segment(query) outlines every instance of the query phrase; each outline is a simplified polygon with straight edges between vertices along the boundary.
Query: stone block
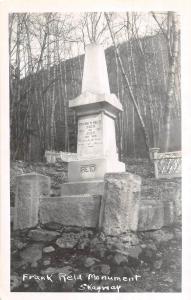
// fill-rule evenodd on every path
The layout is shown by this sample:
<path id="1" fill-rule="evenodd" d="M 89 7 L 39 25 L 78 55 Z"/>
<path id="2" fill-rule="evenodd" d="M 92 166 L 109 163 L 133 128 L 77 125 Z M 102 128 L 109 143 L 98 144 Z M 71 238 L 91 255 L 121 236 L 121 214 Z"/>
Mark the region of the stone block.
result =
<path id="1" fill-rule="evenodd" d="M 160 187 L 160 201 L 163 201 L 166 208 L 169 212 L 170 215 L 174 214 L 174 222 L 175 220 L 175 219 L 181 215 L 181 207 L 182 203 L 181 198 L 181 184 L 180 180 L 177 180 L 177 182 L 169 181 L 171 180 L 166 180 L 165 182 L 161 182 Z M 171 214 L 169 210 L 169 208 L 171 210 Z"/>
<path id="2" fill-rule="evenodd" d="M 116 144 L 115 123 L 115 119 L 105 113 L 101 112 L 97 113 L 95 112 L 87 115 L 87 113 L 83 116 L 78 116 L 78 132 L 77 147 L 78 159 L 82 159 L 81 160 L 90 158 L 94 159 L 95 158 L 102 158 L 102 157 L 115 159 L 118 160 Z"/>
<path id="3" fill-rule="evenodd" d="M 146 200 L 142 202 L 140 207 L 139 214 L 138 230 L 141 231 L 154 230 L 159 229 L 164 226 L 164 206 L 163 202 L 151 201 L 153 200 L 146 201 Z"/>
<path id="4" fill-rule="evenodd" d="M 69 101 L 69 107 L 76 110 L 78 116 L 79 115 L 83 115 L 83 112 L 95 112 L 93 113 L 100 111 L 100 108 L 104 109 L 113 114 L 114 118 L 116 114 L 116 113 L 120 111 L 124 111 L 121 103 L 115 94 L 97 94 L 90 92 L 86 91 L 81 94 L 76 98 Z"/>
<path id="5" fill-rule="evenodd" d="M 179 184 L 178 186 L 177 184 L 174 200 L 175 216 L 178 217 L 182 215 L 182 197 L 181 188 L 181 184 Z"/>
<path id="6" fill-rule="evenodd" d="M 75 247 L 78 242 L 78 240 L 76 239 L 68 238 L 67 236 L 67 239 L 64 235 L 64 237 L 61 237 L 57 239 L 56 244 L 58 247 L 62 248 L 66 248 L 71 249 Z"/>
<path id="7" fill-rule="evenodd" d="M 172 201 L 165 201 L 167 202 L 163 202 L 164 210 L 164 226 L 167 226 L 171 224 L 175 221 L 175 216 L 176 216 L 174 204 Z"/>
<path id="8" fill-rule="evenodd" d="M 114 172 L 125 172 L 125 164 L 116 160 L 108 159 L 104 158 L 100 158 L 98 159 L 91 159 L 87 160 L 73 161 L 69 163 L 68 168 L 68 180 L 72 182 L 73 181 L 88 180 L 103 179 L 105 174 L 105 173 Z"/>
<path id="9" fill-rule="evenodd" d="M 103 216 L 102 231 L 107 235 L 118 235 L 124 232 L 129 231 L 136 231 L 138 224 L 138 217 L 140 201 L 141 178 L 139 176 L 129 173 L 110 173 L 105 175 L 105 185 L 103 199 L 105 207 L 104 209 Z"/>
<path id="10" fill-rule="evenodd" d="M 34 173 L 31 173 L 22 175 L 16 177 L 16 192 L 15 203 L 14 214 L 13 227 L 16 231 L 16 229 L 21 229 L 33 227 L 37 225 L 38 223 L 39 199 L 41 195 L 49 195 L 50 189 L 50 178 L 46 176 L 40 174 Z"/>
<path id="11" fill-rule="evenodd" d="M 29 232 L 28 237 L 32 240 L 38 242 L 42 241 L 47 242 L 49 242 L 55 239 L 59 236 L 59 233 L 54 231 L 50 231 L 41 229 L 34 229 Z"/>
<path id="12" fill-rule="evenodd" d="M 51 253 L 55 251 L 55 248 L 52 246 L 48 246 L 44 248 L 43 247 L 43 252 L 46 253 Z"/>
<path id="13" fill-rule="evenodd" d="M 141 192 L 141 202 L 144 203 L 149 200 L 150 200 L 157 203 L 163 203 L 164 207 L 164 226 L 166 226 L 173 223 L 173 222 L 177 220 L 175 219 L 181 215 L 181 181 L 178 179 L 174 180 L 166 179 L 156 179 L 146 178 L 148 179 L 144 180 L 144 185 L 142 185 Z"/>
<path id="14" fill-rule="evenodd" d="M 181 184 L 180 182 L 174 183 L 176 182 L 168 182 L 168 180 L 165 184 L 163 189 L 161 193 L 161 198 L 166 202 L 173 202 L 174 208 L 175 217 L 176 217 L 180 216 L 182 212 L 181 211 L 181 207 L 182 203 L 181 198 Z"/>
<path id="15" fill-rule="evenodd" d="M 104 187 L 104 181 L 102 180 L 93 180 L 91 181 L 87 181 L 81 182 L 83 181 L 77 182 L 70 182 L 62 184 L 61 189 L 61 195 L 65 196 L 68 195 L 88 194 L 93 195 L 103 195 Z"/>
<path id="16" fill-rule="evenodd" d="M 38 265 L 38 263 L 37 263 L 42 257 L 42 252 L 43 244 L 41 243 L 32 243 L 34 244 L 29 244 L 27 247 L 20 251 L 20 256 L 22 260 L 22 264 L 24 265 L 31 264 L 31 267 L 37 267 Z"/>
<path id="17" fill-rule="evenodd" d="M 90 227 L 94 228 L 98 226 L 101 201 L 100 196 L 82 195 L 71 195 L 73 196 L 49 197 L 42 197 L 40 201 L 40 220 L 42 224 L 52 222 L 56 222 L 62 224 L 66 226 L 75 226 Z"/>

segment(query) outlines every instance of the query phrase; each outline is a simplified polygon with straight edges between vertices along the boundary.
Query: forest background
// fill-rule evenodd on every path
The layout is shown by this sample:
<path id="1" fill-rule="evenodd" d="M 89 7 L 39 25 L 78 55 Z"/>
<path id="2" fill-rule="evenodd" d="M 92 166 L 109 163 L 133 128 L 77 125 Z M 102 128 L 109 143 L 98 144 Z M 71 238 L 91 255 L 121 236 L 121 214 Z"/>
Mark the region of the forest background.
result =
<path id="1" fill-rule="evenodd" d="M 149 148 L 160 147 L 161 151 L 181 150 L 181 106 L 180 83 L 180 35 L 179 16 L 174 12 L 156 12 L 140 13 L 134 12 L 112 13 L 92 12 L 90 13 L 13 13 L 9 15 L 9 44 L 10 76 L 9 80 L 10 88 L 10 105 L 11 159 L 16 160 L 42 160 L 46 150 L 76 152 L 76 144 L 77 130 L 75 113 L 68 108 L 69 100 L 78 96 L 81 92 L 85 46 L 90 43 L 100 43 L 104 46 L 108 71 L 111 92 L 116 94 L 123 106 L 124 111 L 120 114 L 116 123 L 117 139 L 117 144 L 120 157 L 147 157 Z"/>

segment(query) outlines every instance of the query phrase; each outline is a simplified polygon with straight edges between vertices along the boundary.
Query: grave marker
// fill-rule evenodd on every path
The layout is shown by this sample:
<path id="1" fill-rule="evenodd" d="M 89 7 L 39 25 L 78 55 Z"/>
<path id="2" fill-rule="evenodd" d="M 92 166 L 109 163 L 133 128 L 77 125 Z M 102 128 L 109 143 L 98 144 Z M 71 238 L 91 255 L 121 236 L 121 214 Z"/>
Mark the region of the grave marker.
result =
<path id="1" fill-rule="evenodd" d="M 70 100 L 69 106 L 76 111 L 78 122 L 77 151 L 78 160 L 69 162 L 68 176 L 69 182 L 98 179 L 102 179 L 107 172 L 125 172 L 125 164 L 119 161 L 118 158 L 116 143 L 115 120 L 119 112 L 123 111 L 121 104 L 115 95 L 110 93 L 106 62 L 103 47 L 97 44 L 89 44 L 86 49 L 82 87 L 82 94 L 78 97 L 76 99 Z"/>

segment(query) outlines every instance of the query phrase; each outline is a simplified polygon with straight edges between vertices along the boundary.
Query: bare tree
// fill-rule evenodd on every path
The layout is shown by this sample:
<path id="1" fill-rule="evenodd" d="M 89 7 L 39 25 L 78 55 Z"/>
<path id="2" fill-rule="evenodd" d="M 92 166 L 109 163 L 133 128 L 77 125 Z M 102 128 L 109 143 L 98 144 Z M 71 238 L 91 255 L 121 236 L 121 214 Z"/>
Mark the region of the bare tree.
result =
<path id="1" fill-rule="evenodd" d="M 107 23 L 105 22 L 104 15 L 102 12 L 88 12 L 90 13 L 85 13 L 82 15 L 81 22 L 81 27 L 82 39 L 84 46 L 84 48 L 87 42 L 94 43 L 101 43 L 105 34 L 107 31 Z"/>
<path id="2" fill-rule="evenodd" d="M 166 26 L 158 20 L 157 15 L 153 12 L 152 11 L 152 15 L 154 19 L 158 25 L 160 30 L 164 36 L 166 40 L 168 49 L 168 56 L 169 60 L 168 73 L 167 83 L 166 98 L 165 121 L 165 151 L 168 151 L 170 144 L 171 125 L 172 111 L 174 104 L 175 77 L 177 72 L 179 71 L 178 69 L 179 45 L 179 37 L 178 18 L 177 14 L 174 12 L 169 12 L 167 13 Z"/>
<path id="3" fill-rule="evenodd" d="M 34 146 L 38 144 L 43 158 L 45 150 L 56 149 L 59 143 L 59 150 L 69 151 L 70 144 L 69 140 L 71 130 L 68 122 L 72 122 L 75 128 L 75 115 L 70 115 L 68 107 L 69 99 L 76 97 L 80 92 L 82 78 L 83 60 L 82 56 L 72 59 L 76 55 L 83 54 L 86 43 L 102 43 L 105 47 L 113 45 L 111 51 L 115 56 L 110 57 L 110 48 L 106 52 L 106 58 L 112 92 L 116 93 L 124 108 L 124 112 L 118 119 L 116 123 L 117 127 L 119 152 L 127 156 L 131 142 L 136 155 L 137 133 L 142 134 L 147 149 L 154 146 L 159 146 L 159 136 L 165 122 L 166 144 L 166 150 L 169 146 L 170 134 L 174 112 L 178 111 L 180 105 L 178 95 L 174 98 L 174 91 L 175 81 L 180 80 L 177 76 L 178 44 L 178 27 L 176 14 L 170 12 L 162 17 L 157 13 L 148 14 L 155 24 L 155 28 L 151 30 L 143 29 L 145 25 L 145 16 L 135 12 L 115 13 L 92 12 L 80 14 L 70 14 L 48 13 L 42 14 L 18 13 L 10 14 L 9 22 L 10 92 L 11 140 L 12 158 L 17 159 L 31 159 Z M 159 39 L 163 36 L 162 43 L 158 43 L 159 50 L 156 50 L 156 44 L 152 42 L 155 36 Z M 62 143 L 57 136 L 59 129 L 58 122 L 62 127 Z M 166 106 L 164 110 L 163 90 L 159 92 L 162 87 L 166 93 Z M 166 61 L 166 55 L 163 49 L 168 50 L 169 65 Z M 148 34 L 152 35 L 148 44 Z M 165 119 L 162 115 L 165 110 Z M 165 40 L 166 46 L 162 47 Z M 160 52 L 161 58 L 157 58 Z M 142 129 L 139 133 L 140 124 Z"/>
<path id="4" fill-rule="evenodd" d="M 11 140 L 13 152 L 13 158 L 15 159 L 23 156 L 22 152 L 24 148 L 23 143 L 27 144 L 25 153 L 31 153 L 31 143 L 35 143 L 38 138 L 40 145 L 42 155 L 46 149 L 55 149 L 55 137 L 56 133 L 55 118 L 55 110 L 57 105 L 56 86 L 56 82 L 60 79 L 61 75 L 60 69 L 55 66 L 60 63 L 63 58 L 63 50 L 61 46 L 63 42 L 68 46 L 72 38 L 71 33 L 75 28 L 69 19 L 68 14 L 61 18 L 59 14 L 55 13 L 37 14 L 10 14 L 9 27 L 10 34 L 9 39 L 10 49 L 9 53 L 10 57 L 10 101 L 11 123 L 11 133 L 13 137 Z M 63 98 L 64 113 L 63 117 L 65 121 L 65 131 L 64 135 L 68 136 L 67 116 L 67 99 Z M 42 81 L 43 89 L 41 90 L 40 80 Z M 68 144 L 67 137 L 64 144 Z M 47 72 L 44 72 L 45 68 Z"/>
<path id="5" fill-rule="evenodd" d="M 108 13 L 104 13 L 107 23 L 110 33 L 111 37 L 116 53 L 117 58 L 119 63 L 119 65 L 123 79 L 128 90 L 129 91 L 130 99 L 132 102 L 141 124 L 143 131 L 145 139 L 145 143 L 148 151 L 150 146 L 149 143 L 149 139 L 145 125 L 137 102 L 135 98 L 129 82 L 129 80 L 127 76 L 121 59 L 119 50 L 115 40 L 115 38 L 111 27 L 110 20 Z"/>

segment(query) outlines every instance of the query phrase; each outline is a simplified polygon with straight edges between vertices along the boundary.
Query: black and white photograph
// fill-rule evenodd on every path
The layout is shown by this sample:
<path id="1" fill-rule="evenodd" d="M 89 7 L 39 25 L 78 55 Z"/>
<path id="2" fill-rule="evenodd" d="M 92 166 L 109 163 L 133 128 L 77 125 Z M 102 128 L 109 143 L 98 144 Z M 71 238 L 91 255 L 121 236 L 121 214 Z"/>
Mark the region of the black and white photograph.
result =
<path id="1" fill-rule="evenodd" d="M 174 11 L 156 12 L 127 12 L 41 13 L 9 13 L 10 99 L 10 153 L 11 157 L 10 180 L 11 232 L 11 292 L 181 292 L 181 104 L 180 81 L 180 28 L 179 15 Z"/>
<path id="2" fill-rule="evenodd" d="M 9 200 L 9 234 L 10 252 L 9 285 L 11 295 L 19 293 L 75 293 L 100 293 L 174 293 L 182 293 L 182 125 L 182 77 L 181 46 L 182 41 L 181 14 L 175 10 L 121 10 L 53 11 L 44 9 L 44 11 L 10 11 L 7 16 L 8 68 L 9 118 Z"/>

